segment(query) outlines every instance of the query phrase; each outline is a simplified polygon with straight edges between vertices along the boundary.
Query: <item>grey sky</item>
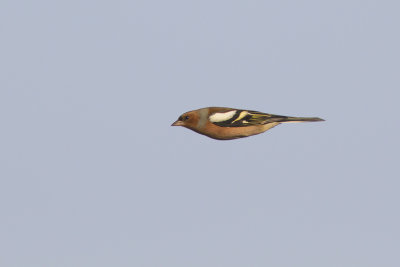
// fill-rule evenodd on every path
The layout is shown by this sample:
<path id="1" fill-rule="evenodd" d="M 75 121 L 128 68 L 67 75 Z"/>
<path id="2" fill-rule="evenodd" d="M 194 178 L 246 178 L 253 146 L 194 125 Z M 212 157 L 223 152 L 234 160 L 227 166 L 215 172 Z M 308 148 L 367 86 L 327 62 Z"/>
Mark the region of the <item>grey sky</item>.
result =
<path id="1" fill-rule="evenodd" d="M 0 265 L 10 267 L 41 266 L 183 266 L 246 266 L 305 267 L 400 266 L 399 161 L 400 18 L 398 1 L 103 1 L 3 1 L 0 7 Z M 231 141 L 216 141 L 182 128 L 169 127 L 182 112 L 207 106 L 227 106 L 285 115 L 322 117 L 327 122 L 281 125 L 262 135 Z"/>

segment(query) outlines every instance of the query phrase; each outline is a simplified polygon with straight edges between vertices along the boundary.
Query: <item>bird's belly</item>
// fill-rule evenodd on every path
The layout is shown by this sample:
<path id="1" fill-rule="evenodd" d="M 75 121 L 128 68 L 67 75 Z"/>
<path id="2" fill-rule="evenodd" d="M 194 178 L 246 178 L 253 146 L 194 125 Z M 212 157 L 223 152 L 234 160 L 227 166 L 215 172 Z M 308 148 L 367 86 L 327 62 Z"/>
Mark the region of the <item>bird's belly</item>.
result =
<path id="1" fill-rule="evenodd" d="M 224 127 L 214 126 L 217 128 L 211 129 L 205 133 L 204 134 L 212 138 L 220 140 L 228 140 L 246 137 L 262 133 L 276 126 L 281 123 L 268 123 L 270 124 L 252 126 L 238 127 Z"/>

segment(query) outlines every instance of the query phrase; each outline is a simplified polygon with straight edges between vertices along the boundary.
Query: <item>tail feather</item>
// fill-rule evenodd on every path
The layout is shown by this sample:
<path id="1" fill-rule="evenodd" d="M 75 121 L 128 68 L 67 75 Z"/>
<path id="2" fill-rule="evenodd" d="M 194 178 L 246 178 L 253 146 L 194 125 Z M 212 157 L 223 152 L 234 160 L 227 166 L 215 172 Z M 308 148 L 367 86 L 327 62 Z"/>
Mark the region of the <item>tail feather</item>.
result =
<path id="1" fill-rule="evenodd" d="M 311 122 L 324 121 L 326 120 L 316 117 L 287 117 L 281 121 L 282 123 L 299 122 Z"/>

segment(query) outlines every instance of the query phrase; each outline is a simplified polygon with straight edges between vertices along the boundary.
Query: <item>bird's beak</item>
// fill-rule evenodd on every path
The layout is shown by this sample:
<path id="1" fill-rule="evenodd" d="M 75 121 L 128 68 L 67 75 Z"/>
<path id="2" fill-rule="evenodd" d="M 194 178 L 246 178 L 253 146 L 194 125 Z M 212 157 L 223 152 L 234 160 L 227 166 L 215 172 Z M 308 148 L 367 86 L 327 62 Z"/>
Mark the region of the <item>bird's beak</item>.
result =
<path id="1" fill-rule="evenodd" d="M 182 126 L 183 124 L 183 122 L 178 120 L 174 122 L 171 126 Z"/>

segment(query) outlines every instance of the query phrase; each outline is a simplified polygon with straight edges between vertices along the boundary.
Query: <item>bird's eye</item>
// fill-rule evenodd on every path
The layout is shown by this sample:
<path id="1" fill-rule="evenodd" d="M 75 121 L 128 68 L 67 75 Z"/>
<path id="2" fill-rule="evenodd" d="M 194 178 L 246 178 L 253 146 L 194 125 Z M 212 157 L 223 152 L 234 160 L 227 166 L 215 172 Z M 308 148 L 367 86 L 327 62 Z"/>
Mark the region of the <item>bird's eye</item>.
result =
<path id="1" fill-rule="evenodd" d="M 185 115 L 187 116 L 180 116 L 178 120 L 181 121 L 185 121 L 189 119 L 189 116 Z"/>

